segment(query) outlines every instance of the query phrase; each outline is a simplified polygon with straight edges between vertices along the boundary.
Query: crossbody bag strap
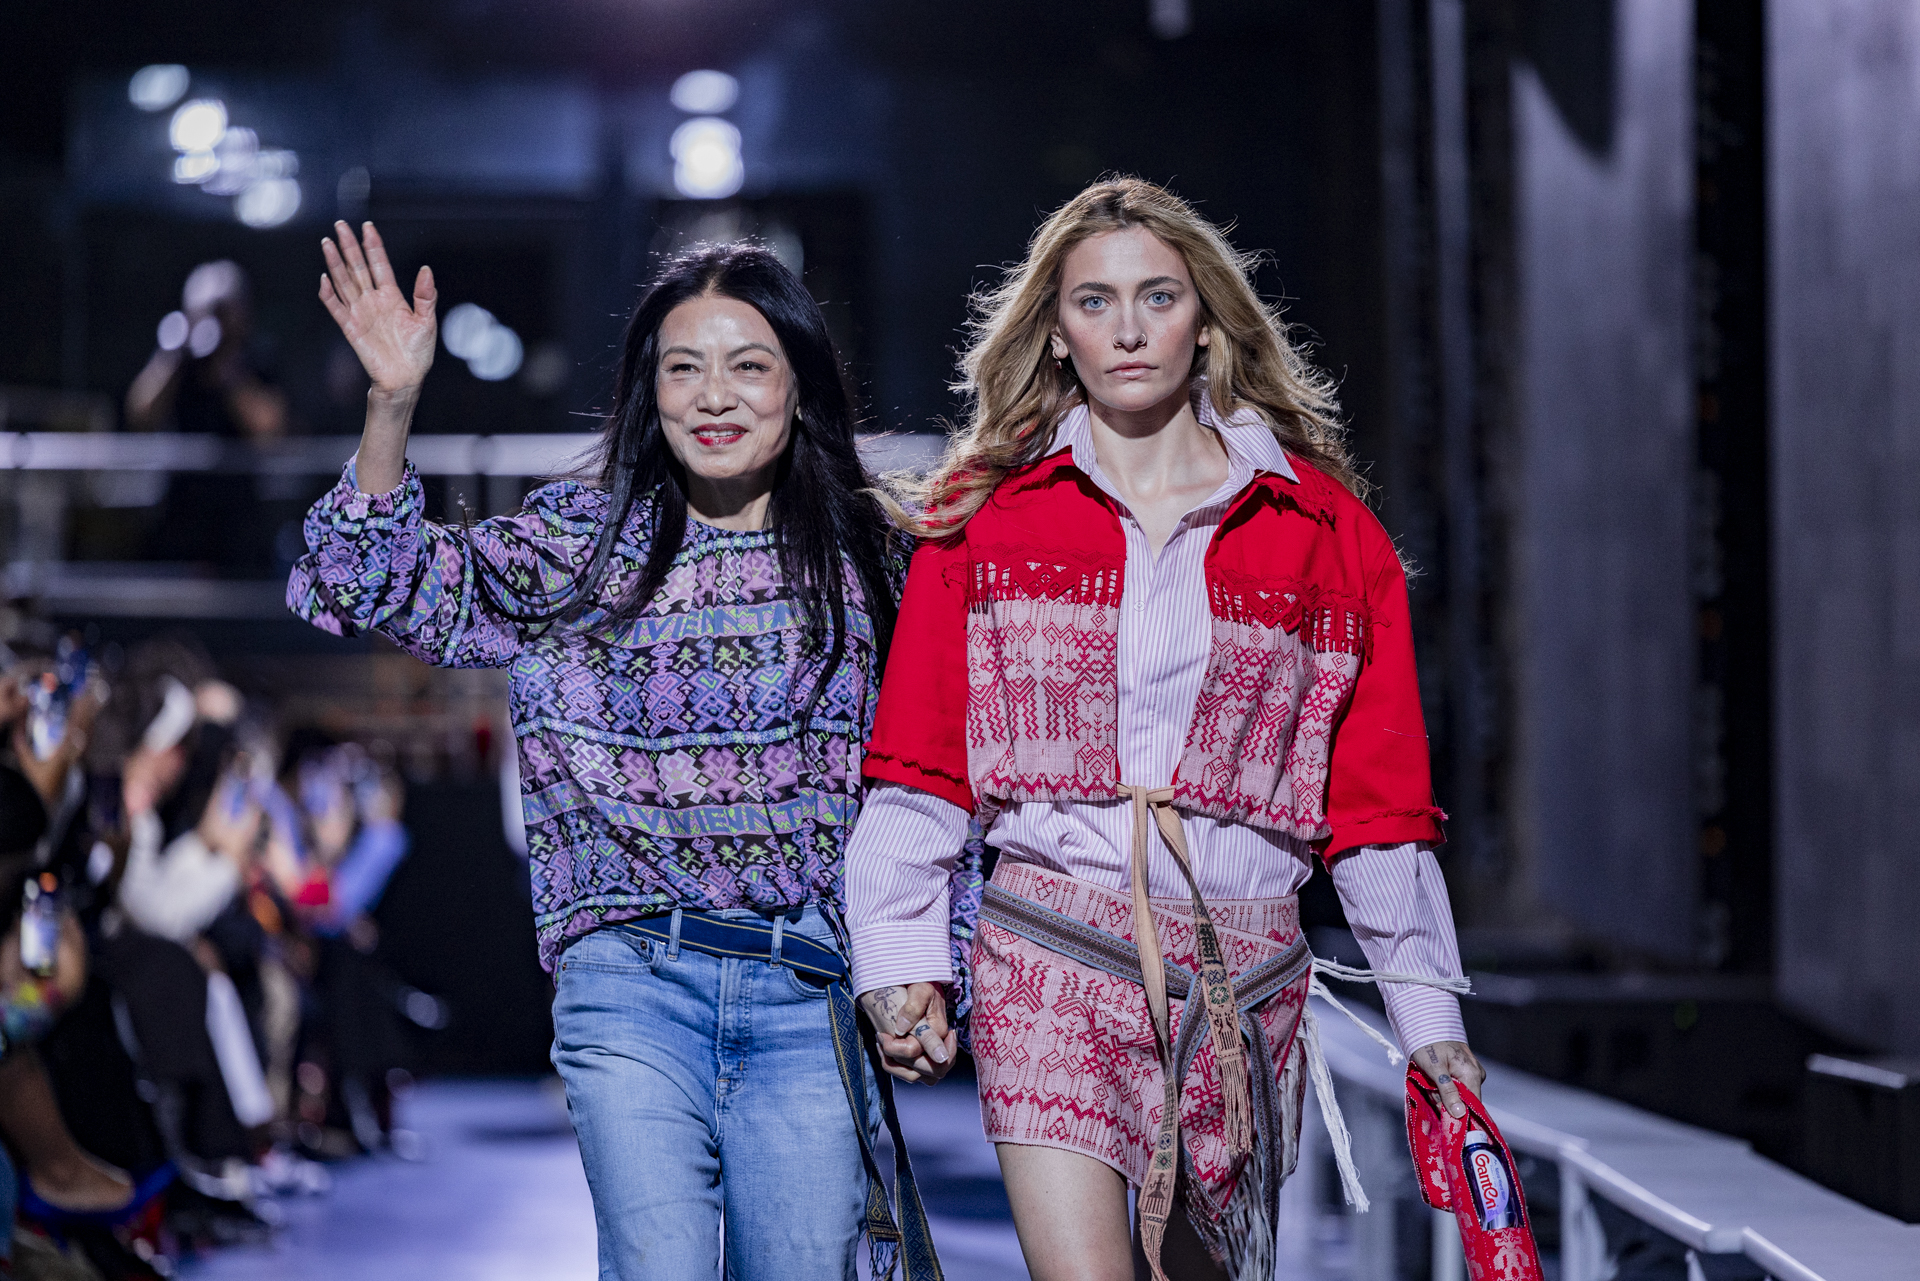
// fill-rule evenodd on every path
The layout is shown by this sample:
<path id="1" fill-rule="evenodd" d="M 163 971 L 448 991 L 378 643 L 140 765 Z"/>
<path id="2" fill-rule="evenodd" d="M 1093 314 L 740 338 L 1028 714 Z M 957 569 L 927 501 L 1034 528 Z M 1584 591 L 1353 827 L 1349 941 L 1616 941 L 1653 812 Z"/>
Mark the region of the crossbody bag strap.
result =
<path id="1" fill-rule="evenodd" d="M 858 1006 L 844 977 L 828 985 L 830 1020 L 836 1058 L 850 1107 L 868 1181 L 868 1191 L 863 1226 L 870 1243 L 872 1276 L 877 1281 L 892 1281 L 897 1263 L 903 1266 L 903 1281 L 944 1281 L 924 1205 L 918 1193 L 890 1082 L 879 1061 L 877 1048 L 860 1034 Z M 872 1067 L 882 1115 L 895 1151 L 895 1182 L 898 1213 L 891 1207 L 867 1126 L 869 1111 L 864 1068 Z"/>

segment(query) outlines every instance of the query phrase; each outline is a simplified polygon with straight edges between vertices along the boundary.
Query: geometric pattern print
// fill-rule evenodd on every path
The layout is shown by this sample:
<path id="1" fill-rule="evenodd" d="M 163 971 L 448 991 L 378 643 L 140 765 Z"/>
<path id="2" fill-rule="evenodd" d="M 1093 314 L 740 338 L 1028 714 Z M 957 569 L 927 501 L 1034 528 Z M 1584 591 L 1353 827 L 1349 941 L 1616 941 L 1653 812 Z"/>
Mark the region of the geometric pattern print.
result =
<path id="1" fill-rule="evenodd" d="M 563 629 L 523 620 L 566 601 L 607 512 L 607 493 L 568 481 L 531 493 L 521 513 L 455 528 L 425 521 L 420 483 L 410 467 L 403 487 L 389 495 L 363 495 L 344 479 L 307 516 L 308 546 L 289 583 L 289 607 L 323 628 L 343 635 L 376 629 L 435 666 L 509 666 L 511 716 L 518 747 L 541 962 L 551 971 L 567 941 L 604 924 L 667 908 L 785 907 L 840 898 L 843 848 L 859 809 L 861 757 L 877 698 L 872 628 L 856 574 L 846 574 L 849 651 L 824 685 L 809 726 L 797 724 L 796 705 L 819 677 L 819 661 L 806 653 L 770 532 L 722 530 L 693 520 L 664 587 L 645 616 L 617 628 L 595 609 Z M 616 550 L 604 599 L 611 603 L 644 568 L 651 503 L 639 502 Z"/>
<path id="2" fill-rule="evenodd" d="M 975 547 L 967 596 L 968 694 L 966 721 L 969 774 L 984 813 L 1007 801 L 1109 799 L 1118 777 L 1118 640 L 1123 568 L 1110 563 L 1023 548 Z M 1207 667 L 1173 783 L 1180 808 L 1314 841 L 1329 835 L 1325 807 L 1333 734 L 1372 643 L 1365 602 L 1321 594 L 1309 585 L 1282 586 L 1209 566 L 1210 645 Z"/>
<path id="3" fill-rule="evenodd" d="M 1314 840 L 1331 834 L 1326 819 L 1326 796 L 1334 729 L 1360 672 L 1361 655 L 1338 650 L 1318 651 L 1281 628 L 1214 618 L 1209 660 L 1175 778 L 1175 804 L 1221 819 L 1282 831 L 1299 839 Z"/>
<path id="4" fill-rule="evenodd" d="M 1063 1148 L 1102 1160 L 1139 1188 L 1145 1179 L 1164 1107 L 1164 1085 L 1143 987 L 984 921 L 979 925 L 974 956 L 972 1036 L 984 1125 L 988 1141 Z M 1184 1084 L 1180 1106 L 1181 1146 L 1211 1206 L 1226 1206 L 1243 1168 L 1232 1160 L 1226 1140 L 1224 1099 L 1210 1037 L 1201 1036 Z M 1016 894 L 1108 933 L 1133 939 L 1132 900 L 1088 882 L 1002 861 L 994 880 Z M 1290 947 L 1300 937 L 1296 898 L 1209 904 L 1230 972 L 1235 978 Z M 1270 1046 L 1274 1090 L 1279 1092 L 1305 996 L 1307 976 L 1303 974 L 1256 1011 Z M 1197 944 L 1190 901 L 1155 899 L 1152 908 L 1166 959 L 1197 974 Z M 1186 1003 L 1170 999 L 1173 1037 L 1177 1041 Z"/>

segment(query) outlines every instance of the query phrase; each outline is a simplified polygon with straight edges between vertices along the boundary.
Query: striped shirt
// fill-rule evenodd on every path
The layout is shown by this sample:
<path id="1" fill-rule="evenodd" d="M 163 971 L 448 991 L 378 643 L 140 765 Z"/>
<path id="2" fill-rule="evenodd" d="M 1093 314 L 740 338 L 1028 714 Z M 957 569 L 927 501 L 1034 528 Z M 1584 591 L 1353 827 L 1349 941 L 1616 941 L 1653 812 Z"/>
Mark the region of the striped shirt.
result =
<path id="1" fill-rule="evenodd" d="M 1263 423 L 1220 420 L 1203 396 L 1196 411 L 1227 447 L 1229 477 L 1208 499 L 1181 518 L 1158 553 L 1097 461 L 1085 406 L 1074 409 L 1058 428 L 1056 444 L 1071 448 L 1074 464 L 1113 500 L 1122 517 L 1126 554 L 1119 634 L 1119 749 L 1122 780 L 1155 787 L 1170 784 L 1206 671 L 1209 636 L 1203 557 L 1232 499 L 1263 470 L 1295 478 L 1284 451 Z M 873 785 L 848 848 L 848 908 L 856 991 L 911 981 L 950 981 L 947 887 L 949 872 L 966 836 L 968 815 L 952 802 L 897 783 Z M 1359 847 L 1336 859 L 1331 871 L 1356 937 L 1374 968 L 1439 978 L 1461 972 L 1446 888 L 1431 850 L 1423 844 Z M 1132 815 L 1126 802 L 1012 802 L 1000 811 L 986 837 L 1003 855 L 1126 892 L 1130 883 Z M 1296 893 L 1311 875 L 1311 846 L 1295 837 L 1186 813 L 1182 819 L 1199 889 L 1208 900 L 1280 897 Z M 1403 1046 L 1410 1050 L 1444 1039 L 1465 1040 L 1454 996 L 1417 985 L 1382 985 L 1388 1012 Z M 1149 844 L 1149 891 L 1156 896 L 1186 898 L 1188 888 L 1170 853 L 1157 837 Z"/>

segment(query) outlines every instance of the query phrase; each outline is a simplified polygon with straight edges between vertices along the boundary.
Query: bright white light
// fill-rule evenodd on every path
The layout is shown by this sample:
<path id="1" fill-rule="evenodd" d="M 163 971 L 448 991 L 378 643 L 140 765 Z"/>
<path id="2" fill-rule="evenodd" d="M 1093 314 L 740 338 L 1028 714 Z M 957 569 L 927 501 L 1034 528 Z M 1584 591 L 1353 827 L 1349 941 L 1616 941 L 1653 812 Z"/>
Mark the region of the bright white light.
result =
<path id="1" fill-rule="evenodd" d="M 205 358 L 214 352 L 219 346 L 222 336 L 222 328 L 218 319 L 212 316 L 205 316 L 191 326 L 188 338 L 188 349 L 195 358 Z"/>
<path id="2" fill-rule="evenodd" d="M 219 171 L 219 160 L 215 153 L 209 150 L 193 150 L 176 157 L 173 168 L 173 181 L 184 185 L 205 182 Z"/>
<path id="3" fill-rule="evenodd" d="M 183 104 L 172 115 L 169 130 L 169 139 L 174 149 L 184 152 L 213 150 L 227 129 L 227 114 L 223 103 L 215 99 L 196 99 Z"/>
<path id="4" fill-rule="evenodd" d="M 713 117 L 697 117 L 681 124 L 672 135 L 670 147 L 675 162 L 674 183 L 679 193 L 692 198 L 724 198 L 738 191 L 743 183 L 744 171 L 740 150 L 741 140 L 738 128 L 725 120 Z"/>
<path id="5" fill-rule="evenodd" d="M 473 303 L 461 303 L 450 309 L 442 322 L 442 340 L 449 353 L 463 360 L 471 359 L 478 351 L 487 331 L 497 326 L 498 322 L 491 312 Z"/>
<path id="6" fill-rule="evenodd" d="M 164 351 L 175 351 L 185 345 L 189 336 L 190 324 L 184 312 L 176 310 L 163 317 L 158 326 L 157 333 L 157 344 Z"/>
<path id="7" fill-rule="evenodd" d="M 486 381 L 500 381 L 511 377 L 521 366 L 524 354 L 522 341 L 512 329 L 502 325 L 496 324 L 486 332 L 479 349 L 468 360 L 469 371 L 477 378 Z"/>
<path id="8" fill-rule="evenodd" d="M 254 181 L 254 164 L 259 151 L 257 134 L 250 128 L 230 126 L 225 131 L 213 150 L 218 163 L 217 171 L 202 185 L 209 194 L 224 196 L 234 195 L 246 189 Z"/>
<path id="9" fill-rule="evenodd" d="M 154 112 L 170 107 L 186 93 L 189 83 L 189 73 L 187 67 L 177 64 L 157 64 L 143 67 L 130 78 L 128 89 L 129 101 L 143 111 Z"/>
<path id="10" fill-rule="evenodd" d="M 256 228 L 268 228 L 284 224 L 298 212 L 302 193 L 298 182 L 290 178 L 276 177 L 257 181 L 240 193 L 234 200 L 235 216 L 245 225 Z"/>
<path id="11" fill-rule="evenodd" d="M 501 324 L 489 310 L 472 303 L 461 303 L 450 309 L 442 323 L 442 340 L 449 353 L 467 362 L 470 372 L 477 378 L 487 381 L 499 381 L 511 377 L 521 366 L 524 356 L 523 342 L 512 329 Z"/>
<path id="12" fill-rule="evenodd" d="M 739 89 L 737 80 L 729 74 L 714 70 L 696 70 L 684 74 L 677 79 L 670 92 L 670 100 L 677 109 L 694 114 L 714 114 L 726 111 L 737 101 Z"/>

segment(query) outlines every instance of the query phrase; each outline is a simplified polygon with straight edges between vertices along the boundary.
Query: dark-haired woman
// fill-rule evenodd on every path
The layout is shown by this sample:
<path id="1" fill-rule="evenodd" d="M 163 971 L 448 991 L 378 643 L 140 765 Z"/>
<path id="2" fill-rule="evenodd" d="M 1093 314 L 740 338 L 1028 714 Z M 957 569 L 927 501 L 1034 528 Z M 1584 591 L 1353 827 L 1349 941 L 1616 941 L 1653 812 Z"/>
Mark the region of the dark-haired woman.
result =
<path id="1" fill-rule="evenodd" d="M 409 307 L 371 223 L 362 246 L 343 222 L 323 247 L 328 267 L 319 292 L 373 380 L 362 444 L 343 481 L 308 514 L 308 547 L 288 586 L 292 609 L 336 634 L 378 630 L 430 664 L 509 667 L 542 963 L 556 976 L 554 1063 L 564 1079 L 595 1206 L 603 1278 L 713 1277 L 723 1245 L 728 1276 L 850 1277 L 869 1184 L 850 1098 L 874 1098 L 870 1071 L 842 1080 L 828 1013 L 844 843 L 860 804 L 861 759 L 895 611 L 902 561 L 856 454 L 851 398 L 817 304 L 767 250 L 746 243 L 702 249 L 671 263 L 641 297 L 625 334 L 613 407 L 593 475 L 536 489 L 519 514 L 455 528 L 426 520 L 421 482 L 404 458 L 408 422 L 435 350 L 434 279 L 421 267 Z"/>

